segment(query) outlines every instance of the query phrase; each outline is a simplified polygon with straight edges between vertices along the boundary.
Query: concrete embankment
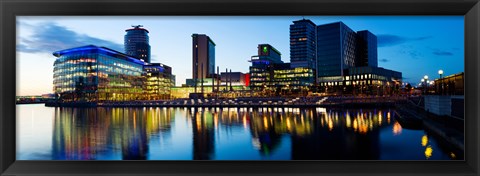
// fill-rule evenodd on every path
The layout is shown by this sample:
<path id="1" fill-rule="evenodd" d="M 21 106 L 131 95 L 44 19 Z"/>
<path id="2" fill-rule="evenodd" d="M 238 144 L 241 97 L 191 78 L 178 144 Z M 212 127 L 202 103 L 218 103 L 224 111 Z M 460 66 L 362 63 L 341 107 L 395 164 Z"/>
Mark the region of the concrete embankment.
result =
<path id="1" fill-rule="evenodd" d="M 412 105 L 406 104 L 396 104 L 396 111 L 399 122 L 403 123 L 403 125 L 410 126 L 412 125 L 415 126 L 421 125 L 426 131 L 431 133 L 437 137 L 443 140 L 447 144 L 456 149 L 464 152 L 464 134 L 463 121 L 461 122 L 451 117 L 445 116 L 438 116 L 434 114 L 428 112 L 418 107 Z"/>

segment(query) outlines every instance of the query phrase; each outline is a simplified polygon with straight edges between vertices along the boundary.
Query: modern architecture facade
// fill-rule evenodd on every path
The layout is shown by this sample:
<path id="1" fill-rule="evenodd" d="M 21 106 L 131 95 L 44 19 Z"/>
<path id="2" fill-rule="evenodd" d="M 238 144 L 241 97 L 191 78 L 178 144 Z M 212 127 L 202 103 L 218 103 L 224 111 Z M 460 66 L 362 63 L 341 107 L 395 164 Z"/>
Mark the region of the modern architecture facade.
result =
<path id="1" fill-rule="evenodd" d="M 224 85 L 228 86 L 232 85 L 239 86 L 248 86 L 249 82 L 249 76 L 248 72 L 247 74 L 240 72 L 221 72 L 220 77 L 221 82 L 220 85 Z"/>
<path id="2" fill-rule="evenodd" d="M 53 88 L 57 99 L 61 102 L 93 102 L 116 101 L 123 101 L 146 100 L 168 98 L 169 89 L 176 83 L 170 67 L 160 64 L 149 64 L 139 59 L 111 49 L 91 45 L 58 51 L 52 54 L 58 58 L 54 63 Z"/>
<path id="3" fill-rule="evenodd" d="M 378 67 L 377 39 L 376 35 L 367 30 L 362 30 L 364 31 L 357 31 L 357 56 L 356 65 L 359 66 L 363 66 Z"/>
<path id="4" fill-rule="evenodd" d="M 341 84 L 334 82 L 329 82 L 321 83 L 325 86 L 329 86 L 334 87 L 338 84 L 344 86 L 336 86 L 341 88 L 343 87 L 344 91 L 351 92 L 354 90 L 359 94 L 381 95 L 388 94 L 392 94 L 401 89 L 402 83 L 402 73 L 395 71 L 386 69 L 379 67 L 364 66 L 360 67 L 353 67 L 348 69 L 345 73 L 343 84 Z M 352 91 L 346 91 L 350 89 Z"/>
<path id="5" fill-rule="evenodd" d="M 281 53 L 276 49 L 272 46 L 268 44 L 259 44 L 257 48 L 258 54 L 254 56 L 252 56 L 250 62 L 253 64 L 249 68 L 250 78 L 249 85 L 251 89 L 255 90 L 259 90 L 268 84 L 273 80 L 273 64 L 282 64 L 283 62 L 281 59 Z"/>
<path id="6" fill-rule="evenodd" d="M 306 67 L 293 67 L 291 64 L 293 63 L 283 63 L 280 57 L 281 53 L 269 44 L 259 44 L 258 47 L 258 55 L 252 56 L 250 61 L 252 64 L 250 67 L 250 88 L 254 90 L 268 90 L 275 91 L 279 89 L 291 89 L 293 90 L 308 89 L 308 87 L 314 85 L 314 69 Z"/>
<path id="7" fill-rule="evenodd" d="M 126 33 L 124 37 L 124 44 L 125 52 L 126 54 L 134 57 L 144 61 L 144 62 L 149 63 L 151 62 L 151 55 L 149 41 L 148 30 L 144 29 L 142 25 L 138 25 L 136 26 L 132 26 L 133 28 L 125 30 Z"/>
<path id="8" fill-rule="evenodd" d="M 110 101 L 129 101 L 142 99 L 143 93 L 143 80 L 142 75 L 144 62 L 125 54 L 107 48 L 90 45 L 88 46 L 74 48 L 58 51 L 53 53 L 57 58 L 54 64 L 54 73 L 53 77 L 54 91 L 60 101 L 65 102 L 87 102 Z"/>
<path id="9" fill-rule="evenodd" d="M 192 78 L 195 79 L 212 78 L 215 73 L 215 44 L 212 39 L 208 36 L 204 34 L 193 34 L 192 37 L 192 64 Z"/>
<path id="10" fill-rule="evenodd" d="M 378 67 L 377 38 L 374 34 L 367 30 L 360 31 L 356 32 L 342 22 L 335 22 L 318 26 L 309 20 L 303 19 L 294 22 L 290 26 L 290 63 L 283 63 L 280 58 L 280 53 L 270 45 L 261 43 L 258 47 L 258 55 L 251 57 L 250 76 L 250 88 L 253 90 L 272 90 L 276 91 L 286 89 L 291 91 L 304 92 L 305 90 L 347 92 L 351 92 L 360 87 L 368 92 L 373 92 L 373 87 L 377 87 L 376 93 L 379 93 L 378 88 L 382 87 L 386 89 L 381 94 L 391 92 L 391 87 L 402 83 L 402 73 Z M 276 53 L 272 56 L 270 53 Z"/>
<path id="11" fill-rule="evenodd" d="M 315 54 L 316 46 L 316 41 L 315 37 L 316 29 L 316 25 L 311 21 L 307 19 L 301 19 L 303 20 L 294 21 L 290 26 L 290 55 L 291 67 L 294 68 L 301 67 L 315 69 L 316 59 L 316 52 Z"/>
<path id="12" fill-rule="evenodd" d="M 367 30 L 355 32 L 342 22 L 336 22 L 317 26 L 316 36 L 317 44 L 317 65 L 316 74 L 318 86 L 325 92 L 331 91 L 348 93 L 377 94 L 386 94 L 391 93 L 401 85 L 402 79 L 402 73 L 378 67 L 377 38 L 374 34 Z"/>
<path id="13" fill-rule="evenodd" d="M 338 81 L 342 80 L 343 70 L 348 68 L 355 67 L 356 55 L 356 33 L 342 22 L 336 22 L 317 26 L 317 60 L 317 77 L 323 78 L 318 81 L 320 82 L 338 80 Z"/>
<path id="14" fill-rule="evenodd" d="M 171 86 L 172 88 L 175 84 L 175 77 L 172 73 L 172 68 L 166 65 L 159 63 L 153 63 L 151 64 L 145 64 L 143 68 L 144 69 L 143 73 L 145 81 L 144 87 L 145 93 L 145 99 L 150 100 L 170 99 L 171 90 Z"/>

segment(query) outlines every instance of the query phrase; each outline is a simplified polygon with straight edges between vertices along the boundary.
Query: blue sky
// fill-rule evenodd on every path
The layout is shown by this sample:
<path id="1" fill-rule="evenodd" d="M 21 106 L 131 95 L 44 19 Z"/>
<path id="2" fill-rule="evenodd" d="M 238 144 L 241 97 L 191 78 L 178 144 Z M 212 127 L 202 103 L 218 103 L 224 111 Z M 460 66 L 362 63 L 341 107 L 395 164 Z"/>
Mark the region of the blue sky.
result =
<path id="1" fill-rule="evenodd" d="M 216 44 L 216 64 L 222 70 L 228 68 L 234 71 L 248 72 L 250 56 L 256 55 L 258 44 L 266 43 L 270 44 L 280 51 L 284 62 L 289 62 L 289 25 L 295 20 L 300 20 L 302 16 L 250 16 L 246 17 L 216 16 L 191 17 L 187 16 L 131 17 L 53 17 L 23 16 L 17 18 L 17 95 L 37 95 L 52 92 L 53 72 L 53 65 L 55 58 L 51 53 L 59 50 L 91 44 L 99 46 L 105 46 L 123 52 L 123 43 L 125 32 L 132 25 L 142 24 L 149 32 L 152 58 L 152 62 L 159 62 L 171 66 L 176 77 L 176 85 L 185 84 L 185 79 L 191 77 L 191 62 L 192 58 L 191 39 L 191 33 L 208 34 Z M 432 78 L 438 78 L 437 70 L 442 69 L 446 75 L 464 72 L 464 16 L 304 16 L 318 25 L 334 22 L 342 21 L 355 31 L 364 30 L 369 30 L 378 37 L 378 52 L 379 66 L 384 68 L 403 72 L 404 82 L 419 83 L 424 74 Z"/>

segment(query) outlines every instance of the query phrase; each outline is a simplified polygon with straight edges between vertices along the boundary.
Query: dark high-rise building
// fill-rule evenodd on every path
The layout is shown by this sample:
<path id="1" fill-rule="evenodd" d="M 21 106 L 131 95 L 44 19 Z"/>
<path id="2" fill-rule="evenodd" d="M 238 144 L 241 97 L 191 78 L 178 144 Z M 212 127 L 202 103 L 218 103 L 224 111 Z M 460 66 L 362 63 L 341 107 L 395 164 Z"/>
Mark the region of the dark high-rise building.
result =
<path id="1" fill-rule="evenodd" d="M 210 37 L 204 34 L 192 34 L 192 47 L 193 51 L 192 58 L 192 78 L 195 79 L 212 78 L 215 73 L 215 44 Z M 202 75 L 202 70 L 204 71 Z M 203 66 L 203 70 L 201 67 Z"/>
<path id="2" fill-rule="evenodd" d="M 373 34 L 367 30 L 362 30 L 364 31 L 357 31 L 357 48 L 357 66 L 365 66 L 378 67 L 377 44 L 377 37 Z"/>
<path id="3" fill-rule="evenodd" d="M 356 55 L 356 40 L 357 38 L 356 33 L 342 22 L 337 22 L 333 23 L 327 24 L 317 26 L 317 77 L 322 77 L 328 81 L 332 81 L 336 79 L 341 81 L 343 74 L 343 70 L 351 67 L 355 67 Z"/>
<path id="4" fill-rule="evenodd" d="M 290 55 L 291 67 L 294 68 L 302 67 L 306 68 L 315 69 L 315 64 L 316 56 L 315 49 L 316 51 L 315 30 L 316 25 L 311 21 L 306 19 L 295 21 L 290 26 Z"/>
<path id="5" fill-rule="evenodd" d="M 150 63 L 150 57 L 151 53 L 150 52 L 149 37 L 148 35 L 149 31 L 140 27 L 144 27 L 142 25 L 138 25 L 136 26 L 132 26 L 133 28 L 125 30 L 126 34 L 124 38 L 124 43 L 125 53 L 128 55 L 135 57 L 144 61 L 148 63 Z"/>

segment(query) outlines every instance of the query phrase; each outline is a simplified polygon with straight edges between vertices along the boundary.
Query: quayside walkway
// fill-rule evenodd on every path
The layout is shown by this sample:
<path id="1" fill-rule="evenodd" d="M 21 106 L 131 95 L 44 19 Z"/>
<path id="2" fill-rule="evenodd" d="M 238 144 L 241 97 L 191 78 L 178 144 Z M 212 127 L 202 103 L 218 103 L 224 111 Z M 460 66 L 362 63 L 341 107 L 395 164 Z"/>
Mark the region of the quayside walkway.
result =
<path id="1" fill-rule="evenodd" d="M 185 99 L 150 101 L 107 102 L 103 102 L 93 103 L 89 102 L 85 103 L 54 102 L 50 103 L 46 103 L 46 106 L 75 107 L 93 107 L 97 106 L 104 107 L 207 107 L 205 108 L 212 107 L 296 107 L 300 108 L 317 107 L 335 107 L 339 106 L 344 107 L 378 107 L 393 106 L 398 101 L 407 100 L 403 97 L 384 97 L 376 96 L 366 97 L 341 96 L 331 97 L 324 96 L 320 97 L 299 97 L 293 98 L 271 97 L 249 97 L 222 99 Z"/>

